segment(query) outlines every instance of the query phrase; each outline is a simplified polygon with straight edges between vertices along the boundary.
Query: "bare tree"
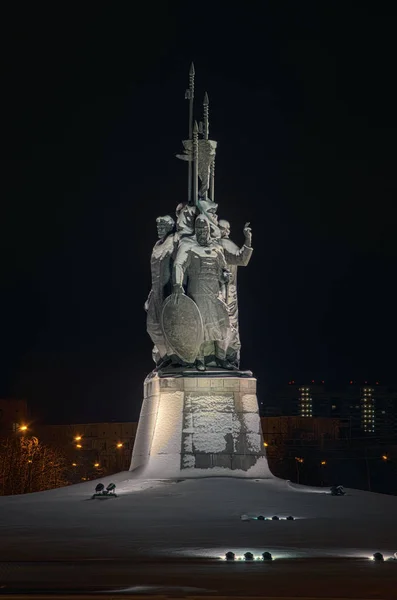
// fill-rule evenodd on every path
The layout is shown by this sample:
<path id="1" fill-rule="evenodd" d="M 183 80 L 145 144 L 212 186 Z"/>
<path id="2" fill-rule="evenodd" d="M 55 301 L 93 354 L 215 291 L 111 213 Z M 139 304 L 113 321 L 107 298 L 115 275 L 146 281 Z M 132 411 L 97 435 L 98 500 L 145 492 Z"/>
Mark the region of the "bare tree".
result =
<path id="1" fill-rule="evenodd" d="M 0 439 L 0 495 L 20 494 L 47 490 L 69 484 L 66 478 L 66 459 L 59 450 L 43 444 L 35 437 L 22 435 Z"/>

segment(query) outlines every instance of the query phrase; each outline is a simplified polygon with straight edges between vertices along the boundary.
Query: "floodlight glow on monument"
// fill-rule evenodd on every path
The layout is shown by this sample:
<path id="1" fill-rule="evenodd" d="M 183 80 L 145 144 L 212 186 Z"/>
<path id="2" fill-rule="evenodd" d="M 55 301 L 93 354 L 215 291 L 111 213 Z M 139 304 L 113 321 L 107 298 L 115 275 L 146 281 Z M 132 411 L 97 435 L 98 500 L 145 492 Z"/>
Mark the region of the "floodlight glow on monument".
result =
<path id="1" fill-rule="evenodd" d="M 232 241 L 230 223 L 226 220 L 228 209 L 226 198 L 215 201 L 215 166 L 217 142 L 210 138 L 210 98 L 205 92 L 199 123 L 196 119 L 194 103 L 195 70 L 192 64 L 189 73 L 189 86 L 185 94 L 188 104 L 188 139 L 183 140 L 183 153 L 176 155 L 184 164 L 187 171 L 180 170 L 181 176 L 187 177 L 187 193 L 173 203 L 165 203 L 163 215 L 153 219 L 153 238 L 157 228 L 157 238 L 151 254 L 151 288 L 145 304 L 147 330 L 153 344 L 152 356 L 155 366 L 144 382 L 144 396 L 130 470 L 140 468 L 139 476 L 146 478 L 198 477 L 205 476 L 271 477 L 266 458 L 256 395 L 256 380 L 250 371 L 240 370 L 240 343 L 238 293 L 238 269 L 249 264 L 253 250 L 251 229 L 248 222 L 242 227 L 244 243 L 240 246 Z"/>

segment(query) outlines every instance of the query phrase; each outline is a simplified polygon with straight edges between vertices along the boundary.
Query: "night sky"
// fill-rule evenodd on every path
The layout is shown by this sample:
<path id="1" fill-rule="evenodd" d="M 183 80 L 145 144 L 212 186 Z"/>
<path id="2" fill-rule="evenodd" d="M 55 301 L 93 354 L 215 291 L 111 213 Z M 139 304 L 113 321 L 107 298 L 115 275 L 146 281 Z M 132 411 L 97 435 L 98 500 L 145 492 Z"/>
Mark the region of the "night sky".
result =
<path id="1" fill-rule="evenodd" d="M 267 387 L 294 380 L 367 381 L 396 382 L 397 235 L 396 230 L 397 155 L 395 73 L 396 50 L 395 23 L 386 4 L 343 2 L 242 2 L 237 10 L 231 2 L 169 2 L 24 5 L 3 14 L 2 51 L 2 108 L 1 295 L 1 364 L 0 397 L 26 397 L 34 415 L 49 422 L 136 420 L 140 411 L 143 378 L 153 367 L 143 308 L 150 286 L 149 254 L 156 239 L 155 217 L 174 212 L 177 204 L 186 198 L 186 165 L 175 158 L 187 133 L 188 102 L 183 99 L 191 60 L 196 66 L 196 118 L 201 118 L 201 100 L 207 89 L 210 100 L 210 137 L 218 141 L 215 191 L 219 217 L 231 220 L 233 240 L 242 245 L 245 220 L 252 224 L 254 253 L 250 266 L 239 271 L 242 367 L 251 369 L 259 380 L 260 400 L 266 400 Z"/>

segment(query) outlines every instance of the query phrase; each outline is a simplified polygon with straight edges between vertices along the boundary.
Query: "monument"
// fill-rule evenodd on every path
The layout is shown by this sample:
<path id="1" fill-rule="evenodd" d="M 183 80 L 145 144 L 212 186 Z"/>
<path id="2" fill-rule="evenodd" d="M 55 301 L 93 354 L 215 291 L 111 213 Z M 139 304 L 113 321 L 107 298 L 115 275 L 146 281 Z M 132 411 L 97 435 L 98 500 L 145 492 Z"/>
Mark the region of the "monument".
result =
<path id="1" fill-rule="evenodd" d="M 153 357 L 155 368 L 144 381 L 144 396 L 130 468 L 143 477 L 155 479 L 210 476 L 271 477 L 266 458 L 256 395 L 256 381 L 251 372 L 240 370 L 240 339 L 238 319 L 237 268 L 248 265 L 252 254 L 252 233 L 248 222 L 244 228 L 245 244 L 240 248 L 230 240 L 230 223 L 223 219 L 218 222 L 218 205 L 215 201 L 215 162 L 217 142 L 209 138 L 209 97 L 204 95 L 202 123 L 194 122 L 194 68 L 192 63 L 189 74 L 189 87 L 184 97 L 189 101 L 189 138 L 183 141 L 184 153 L 176 156 L 187 163 L 188 176 L 187 197 L 175 209 L 176 220 L 169 215 L 156 218 L 158 239 L 154 246 L 151 258 L 152 287 L 145 305 L 147 316 L 147 330 L 153 343 Z"/>

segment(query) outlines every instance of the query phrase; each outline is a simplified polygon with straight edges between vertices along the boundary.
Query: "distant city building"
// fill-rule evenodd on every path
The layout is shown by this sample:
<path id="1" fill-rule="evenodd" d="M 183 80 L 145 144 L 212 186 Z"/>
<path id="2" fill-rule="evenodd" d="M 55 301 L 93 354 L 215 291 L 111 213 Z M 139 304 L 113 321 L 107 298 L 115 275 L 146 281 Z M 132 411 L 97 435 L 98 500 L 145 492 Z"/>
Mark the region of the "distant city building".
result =
<path id="1" fill-rule="evenodd" d="M 306 417 L 313 417 L 313 399 L 311 394 L 310 387 L 304 386 L 299 388 L 299 394 L 300 392 L 298 407 L 299 416 Z"/>
<path id="2" fill-rule="evenodd" d="M 339 420 L 341 429 L 345 429 L 348 435 L 355 437 L 362 435 L 375 436 L 385 438 L 397 438 L 397 390 L 386 386 L 364 384 L 360 386 L 352 382 L 342 387 L 328 386 L 322 383 L 297 384 L 292 382 L 280 389 L 268 393 L 262 405 L 262 416 L 266 417 L 277 416 L 297 416 L 307 418 L 318 418 L 331 417 Z"/>
<path id="3" fill-rule="evenodd" d="M 317 442 L 317 446 L 321 447 L 325 446 L 326 441 L 334 441 L 339 439 L 340 425 L 338 419 L 324 418 L 314 417 L 308 418 L 296 416 L 282 416 L 278 417 L 261 417 L 262 430 L 268 458 L 280 457 L 280 450 L 283 454 L 288 448 L 292 449 L 313 444 Z"/>
<path id="4" fill-rule="evenodd" d="M 361 429 L 368 433 L 375 433 L 375 408 L 374 389 L 370 386 L 365 386 L 360 389 L 361 395 L 360 409 L 361 415 Z"/>
<path id="5" fill-rule="evenodd" d="M 21 427 L 26 427 L 28 422 L 28 413 L 27 402 L 23 399 L 8 398 L 6 399 L 0 399 L 0 435 L 6 435 L 15 432 Z"/>
<path id="6" fill-rule="evenodd" d="M 118 470 L 129 470 L 132 449 L 135 439 L 137 427 L 137 422 L 121 422 L 111 423 L 86 423 L 66 425 L 42 425 L 34 427 L 34 434 L 45 443 L 56 446 L 61 449 L 69 459 L 72 465 L 78 466 L 81 461 L 90 461 L 92 465 L 110 472 Z"/>

